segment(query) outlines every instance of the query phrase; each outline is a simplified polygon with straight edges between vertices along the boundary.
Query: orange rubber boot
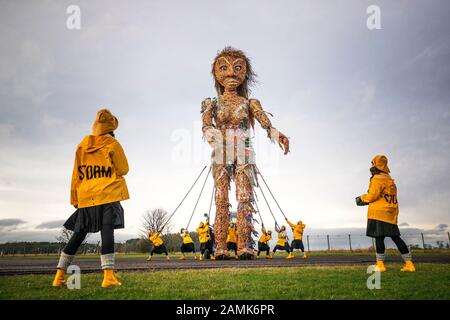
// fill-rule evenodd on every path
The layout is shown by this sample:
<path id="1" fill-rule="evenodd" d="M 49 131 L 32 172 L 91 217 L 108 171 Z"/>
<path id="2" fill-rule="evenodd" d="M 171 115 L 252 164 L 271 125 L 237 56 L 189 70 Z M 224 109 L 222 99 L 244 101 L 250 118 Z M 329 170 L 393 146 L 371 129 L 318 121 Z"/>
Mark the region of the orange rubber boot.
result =
<path id="1" fill-rule="evenodd" d="M 66 275 L 65 270 L 59 269 L 57 269 L 55 277 L 52 284 L 53 288 L 54 287 L 66 286 L 65 273 Z"/>
<path id="2" fill-rule="evenodd" d="M 415 272 L 416 270 L 414 265 L 412 261 L 411 260 L 407 260 L 404 265 L 400 270 L 400 271 L 405 272 Z"/>
<path id="3" fill-rule="evenodd" d="M 386 272 L 386 267 L 384 263 L 385 262 L 381 260 L 377 260 L 375 269 L 376 269 L 380 272 Z"/>
<path id="4" fill-rule="evenodd" d="M 107 288 L 113 286 L 121 286 L 121 284 L 116 277 L 113 269 L 105 269 L 104 272 L 104 278 L 101 287 L 103 288 Z"/>

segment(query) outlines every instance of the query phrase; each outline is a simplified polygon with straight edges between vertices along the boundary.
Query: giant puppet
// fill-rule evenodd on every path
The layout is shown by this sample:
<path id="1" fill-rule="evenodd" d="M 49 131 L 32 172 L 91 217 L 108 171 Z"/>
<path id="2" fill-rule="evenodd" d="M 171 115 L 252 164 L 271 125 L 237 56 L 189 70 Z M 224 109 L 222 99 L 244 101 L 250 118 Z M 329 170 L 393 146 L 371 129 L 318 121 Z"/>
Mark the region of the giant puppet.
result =
<path id="1" fill-rule="evenodd" d="M 235 183 L 238 206 L 237 210 L 238 256 L 242 259 L 252 259 L 254 248 L 251 245 L 251 234 L 253 230 L 254 196 L 253 188 L 257 185 L 257 179 L 254 153 L 250 133 L 256 119 L 272 141 L 276 141 L 286 155 L 289 151 L 289 140 L 285 135 L 272 126 L 271 122 L 258 100 L 249 98 L 249 86 L 254 83 L 256 75 L 253 71 L 249 58 L 242 51 L 227 46 L 216 56 L 212 65 L 212 74 L 214 78 L 217 97 L 205 99 L 202 103 L 202 129 L 204 137 L 212 148 L 212 170 L 215 186 L 215 196 L 216 212 L 214 224 L 215 233 L 216 259 L 224 259 L 228 257 L 226 241 L 229 221 L 229 193 L 231 180 Z"/>

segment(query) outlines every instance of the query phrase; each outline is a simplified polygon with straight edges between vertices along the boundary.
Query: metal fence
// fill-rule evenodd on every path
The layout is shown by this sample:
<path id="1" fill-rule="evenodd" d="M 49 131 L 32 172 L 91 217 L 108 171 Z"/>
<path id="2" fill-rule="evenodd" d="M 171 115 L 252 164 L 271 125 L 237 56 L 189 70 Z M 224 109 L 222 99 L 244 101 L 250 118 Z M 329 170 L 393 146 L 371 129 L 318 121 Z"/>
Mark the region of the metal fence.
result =
<path id="1" fill-rule="evenodd" d="M 303 239 L 306 251 L 341 250 L 347 250 L 351 251 L 358 250 L 374 250 L 375 246 L 374 238 L 367 237 L 366 235 L 348 234 L 334 235 L 336 234 L 314 235 L 306 234 Z M 429 250 L 434 249 L 450 249 L 450 233 L 444 234 L 434 234 L 418 233 L 416 234 L 401 234 L 402 238 L 410 248 L 415 249 Z M 386 238 L 385 244 L 388 249 L 397 247 L 390 238 Z"/>

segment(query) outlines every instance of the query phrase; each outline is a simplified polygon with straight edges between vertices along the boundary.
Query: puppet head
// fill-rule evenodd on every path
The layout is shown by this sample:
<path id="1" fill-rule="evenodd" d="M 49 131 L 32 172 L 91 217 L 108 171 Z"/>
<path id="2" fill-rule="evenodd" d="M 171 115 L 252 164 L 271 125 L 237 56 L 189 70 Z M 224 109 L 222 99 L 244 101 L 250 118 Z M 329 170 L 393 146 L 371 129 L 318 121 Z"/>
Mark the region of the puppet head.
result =
<path id="1" fill-rule="evenodd" d="M 243 51 L 230 47 L 226 47 L 217 54 L 212 65 L 212 72 L 215 82 L 215 87 L 218 95 L 222 95 L 226 91 L 230 90 L 231 91 L 236 90 L 239 95 L 247 99 L 249 95 L 249 88 L 255 81 L 256 75 L 253 71 L 250 61 Z"/>

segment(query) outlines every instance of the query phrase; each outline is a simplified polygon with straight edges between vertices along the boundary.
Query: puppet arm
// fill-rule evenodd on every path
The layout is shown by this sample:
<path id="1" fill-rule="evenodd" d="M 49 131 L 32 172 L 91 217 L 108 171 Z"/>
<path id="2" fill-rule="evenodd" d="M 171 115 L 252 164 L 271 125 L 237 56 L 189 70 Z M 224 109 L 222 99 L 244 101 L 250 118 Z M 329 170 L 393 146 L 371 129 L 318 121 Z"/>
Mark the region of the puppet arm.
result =
<path id="1" fill-rule="evenodd" d="M 213 148 L 216 142 L 220 141 L 221 134 L 220 130 L 216 129 L 213 121 L 215 114 L 215 102 L 210 98 L 206 98 L 208 99 L 203 100 L 201 109 L 202 117 L 202 128 L 203 136 Z"/>
<path id="2" fill-rule="evenodd" d="M 272 126 L 271 122 L 266 113 L 263 109 L 258 99 L 251 99 L 249 105 L 251 113 L 256 120 L 260 123 L 261 127 L 267 131 L 267 135 L 272 141 L 276 141 L 286 155 L 289 151 L 289 139 L 282 133 Z"/>

